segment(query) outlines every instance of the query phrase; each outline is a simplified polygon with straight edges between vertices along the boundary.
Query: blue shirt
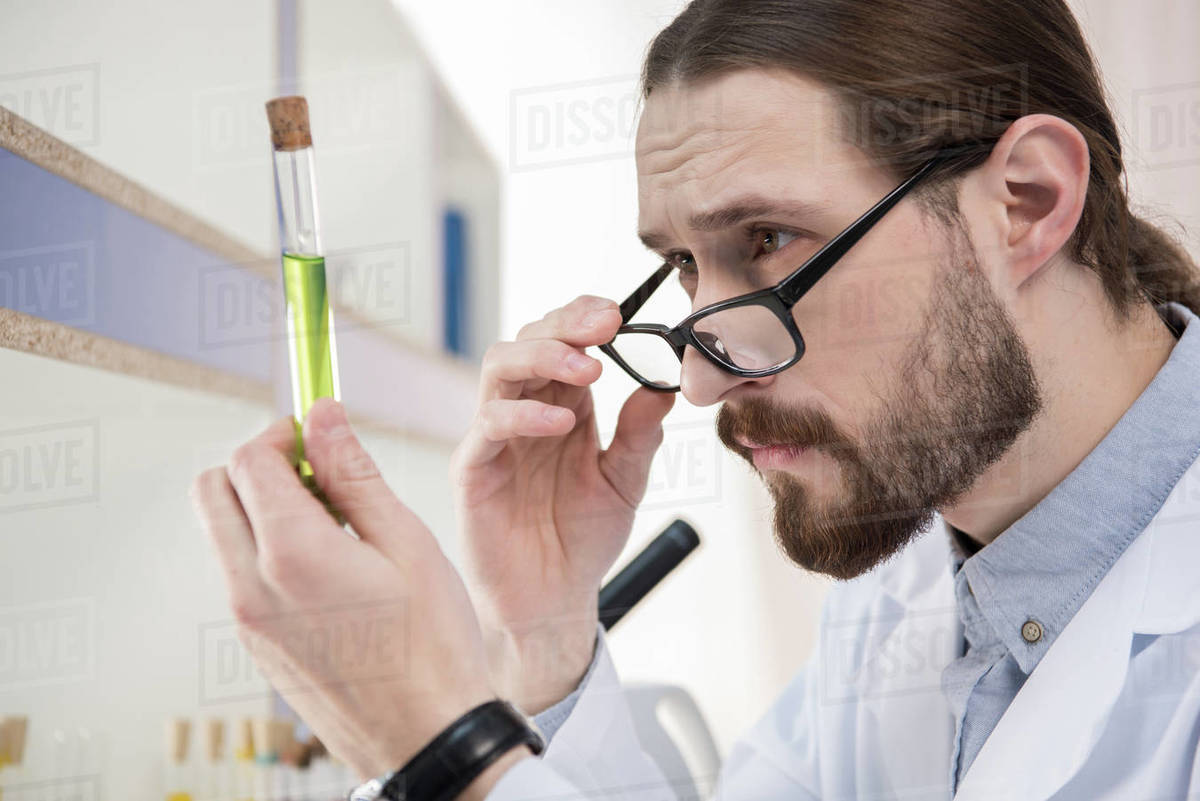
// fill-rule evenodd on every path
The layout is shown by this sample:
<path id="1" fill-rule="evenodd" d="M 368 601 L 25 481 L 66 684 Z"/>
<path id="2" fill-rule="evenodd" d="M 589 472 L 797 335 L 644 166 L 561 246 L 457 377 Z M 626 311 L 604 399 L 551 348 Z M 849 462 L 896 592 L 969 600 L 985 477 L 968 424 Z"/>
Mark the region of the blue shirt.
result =
<path id="1" fill-rule="evenodd" d="M 992 730 L 1037 664 L 1114 563 L 1149 522 L 1195 457 L 1198 443 L 1177 436 L 1181 419 L 1200 420 L 1200 409 L 1189 400 L 1200 377 L 1200 326 L 1189 325 L 1197 315 L 1174 301 L 1157 309 L 1179 339 L 1168 359 L 1144 391 L 1086 458 L 1038 504 L 982 549 L 942 520 L 950 540 L 950 562 L 960 623 L 959 657 L 943 670 L 942 689 L 956 714 L 957 726 L 949 780 L 954 791 Z"/>
<path id="2" fill-rule="evenodd" d="M 1200 405 L 1178 402 L 1194 394 L 1192 388 L 1200 379 L 1200 326 L 1189 325 L 1197 316 L 1180 304 L 1173 302 L 1157 307 L 1178 338 L 1169 358 L 1149 385 L 1094 450 L 1036 506 L 982 548 L 942 520 L 943 534 L 950 538 L 950 568 L 953 574 L 959 619 L 959 656 L 942 671 L 942 689 L 957 717 L 956 733 L 950 771 L 952 793 L 989 735 L 1036 665 L 1115 561 L 1148 523 L 1197 454 L 1198 444 L 1174 436 L 1181 414 L 1200 420 Z M 577 690 L 533 719 L 549 740 L 569 714 L 596 665 L 599 649 Z"/>

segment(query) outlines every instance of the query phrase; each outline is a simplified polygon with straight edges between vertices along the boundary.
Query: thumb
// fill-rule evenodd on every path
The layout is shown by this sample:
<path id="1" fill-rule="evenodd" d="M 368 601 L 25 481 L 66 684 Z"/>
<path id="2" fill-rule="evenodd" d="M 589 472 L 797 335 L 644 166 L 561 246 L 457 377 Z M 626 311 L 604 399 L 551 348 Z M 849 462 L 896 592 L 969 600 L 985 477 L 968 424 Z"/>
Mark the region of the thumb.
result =
<path id="1" fill-rule="evenodd" d="M 413 525 L 423 526 L 417 517 L 396 496 L 385 482 L 375 462 L 351 430 L 344 407 L 333 399 L 323 398 L 313 404 L 304 422 L 303 437 L 306 457 L 312 465 L 316 482 L 335 509 L 342 513 L 361 538 L 393 559 L 411 558 L 413 543 L 409 543 L 405 533 L 414 531 Z"/>
<path id="2" fill-rule="evenodd" d="M 641 500 L 644 493 L 651 462 L 663 439 L 662 421 L 674 405 L 676 393 L 665 393 L 639 388 L 627 399 L 620 412 L 614 437 L 607 450 L 601 454 L 600 467 L 607 480 L 630 505 L 636 507 Z"/>

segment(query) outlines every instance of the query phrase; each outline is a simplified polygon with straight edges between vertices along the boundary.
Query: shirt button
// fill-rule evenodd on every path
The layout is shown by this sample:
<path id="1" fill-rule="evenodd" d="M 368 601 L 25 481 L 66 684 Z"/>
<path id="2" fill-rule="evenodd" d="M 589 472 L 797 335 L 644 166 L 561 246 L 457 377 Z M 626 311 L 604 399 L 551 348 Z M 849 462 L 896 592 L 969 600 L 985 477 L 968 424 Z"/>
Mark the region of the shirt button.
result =
<path id="1" fill-rule="evenodd" d="M 1031 644 L 1039 641 L 1043 634 L 1043 630 L 1040 624 L 1032 620 L 1027 620 L 1023 625 L 1021 629 L 1021 633 L 1024 640 Z"/>

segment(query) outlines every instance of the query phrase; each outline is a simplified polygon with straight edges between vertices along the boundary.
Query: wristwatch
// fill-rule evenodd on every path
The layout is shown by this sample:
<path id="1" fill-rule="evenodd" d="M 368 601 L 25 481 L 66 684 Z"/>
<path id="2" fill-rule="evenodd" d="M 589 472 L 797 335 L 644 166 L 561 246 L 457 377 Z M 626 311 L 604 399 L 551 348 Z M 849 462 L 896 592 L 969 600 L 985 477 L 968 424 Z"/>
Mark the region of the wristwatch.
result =
<path id="1" fill-rule="evenodd" d="M 364 783 L 350 792 L 347 801 L 451 801 L 491 764 L 513 748 L 526 745 L 537 755 L 543 753 L 545 743 L 540 733 L 520 711 L 507 701 L 496 699 L 475 707 L 453 722 L 397 771 Z"/>

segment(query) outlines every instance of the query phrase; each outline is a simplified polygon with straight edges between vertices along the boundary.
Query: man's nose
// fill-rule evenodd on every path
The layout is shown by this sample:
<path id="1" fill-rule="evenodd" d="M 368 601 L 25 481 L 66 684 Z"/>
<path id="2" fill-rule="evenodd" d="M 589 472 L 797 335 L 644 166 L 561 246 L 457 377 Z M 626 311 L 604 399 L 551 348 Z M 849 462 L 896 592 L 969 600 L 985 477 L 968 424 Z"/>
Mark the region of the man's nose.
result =
<path id="1" fill-rule="evenodd" d="M 776 379 L 773 375 L 760 378 L 747 378 L 735 375 L 716 366 L 692 346 L 688 346 L 684 353 L 680 382 L 681 392 L 688 402 L 696 406 L 707 406 L 725 400 L 728 395 L 740 387 L 748 388 L 752 386 L 764 387 L 769 385 Z"/>

